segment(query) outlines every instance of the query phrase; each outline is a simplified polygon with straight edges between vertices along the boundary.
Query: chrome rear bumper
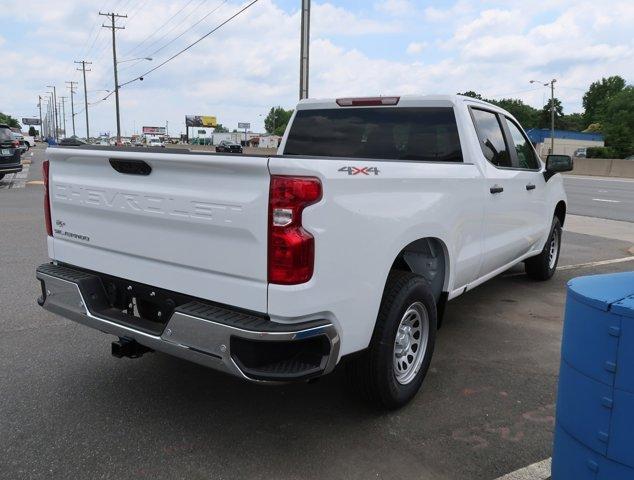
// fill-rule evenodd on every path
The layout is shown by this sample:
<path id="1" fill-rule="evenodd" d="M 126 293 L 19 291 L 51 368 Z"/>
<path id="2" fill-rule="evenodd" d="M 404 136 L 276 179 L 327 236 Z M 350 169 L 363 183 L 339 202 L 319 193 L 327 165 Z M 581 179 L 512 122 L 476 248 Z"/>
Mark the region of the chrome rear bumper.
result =
<path id="1" fill-rule="evenodd" d="M 308 379 L 328 373 L 334 369 L 338 358 L 339 346 L 339 336 L 333 324 L 324 320 L 319 320 L 294 324 L 282 324 L 237 310 L 198 301 L 193 301 L 176 307 L 159 335 L 135 327 L 124 320 L 126 316 L 109 305 L 102 281 L 98 275 L 60 265 L 46 264 L 37 268 L 36 276 L 42 285 L 42 295 L 37 301 L 44 309 L 79 323 L 118 337 L 132 339 L 144 346 L 249 380 L 260 381 L 287 381 Z M 276 351 L 278 347 L 292 357 L 284 358 Z M 318 344 L 318 353 L 311 351 L 307 358 L 305 349 L 314 348 Z M 266 355 L 271 356 L 272 351 L 275 361 L 267 363 Z M 267 352 L 264 356 L 258 350 Z"/>

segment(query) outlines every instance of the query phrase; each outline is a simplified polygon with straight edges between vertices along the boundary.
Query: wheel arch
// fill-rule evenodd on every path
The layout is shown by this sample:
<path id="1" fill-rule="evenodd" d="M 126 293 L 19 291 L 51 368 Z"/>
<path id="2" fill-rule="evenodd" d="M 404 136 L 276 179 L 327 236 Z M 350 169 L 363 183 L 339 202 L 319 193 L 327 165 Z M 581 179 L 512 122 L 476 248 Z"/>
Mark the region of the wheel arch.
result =
<path id="1" fill-rule="evenodd" d="M 563 228 L 566 215 L 566 204 L 564 200 L 560 200 L 557 204 L 555 208 L 554 214 L 560 221 L 561 227 L 562 225 Z"/>
<path id="2" fill-rule="evenodd" d="M 450 272 L 450 259 L 447 244 L 437 237 L 425 237 L 411 242 L 401 249 L 392 263 L 390 271 L 395 270 L 408 271 L 423 277 L 429 284 L 437 306 L 438 327 L 440 326 L 448 296 Z"/>

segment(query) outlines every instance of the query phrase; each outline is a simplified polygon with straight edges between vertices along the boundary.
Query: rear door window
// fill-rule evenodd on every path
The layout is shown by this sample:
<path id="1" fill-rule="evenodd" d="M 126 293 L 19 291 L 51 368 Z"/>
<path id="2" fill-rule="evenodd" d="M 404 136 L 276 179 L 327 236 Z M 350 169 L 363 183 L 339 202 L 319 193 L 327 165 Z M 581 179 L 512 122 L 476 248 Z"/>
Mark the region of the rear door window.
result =
<path id="1" fill-rule="evenodd" d="M 493 164 L 499 167 L 512 167 L 511 160 L 500 123 L 497 114 L 489 111 L 473 108 L 471 110 L 480 144 L 484 156 Z"/>
<path id="2" fill-rule="evenodd" d="M 13 138 L 11 130 L 8 128 L 0 128 L 0 140 L 6 141 L 7 140 L 13 140 Z"/>
<path id="3" fill-rule="evenodd" d="M 505 117 L 505 120 L 508 127 L 511 138 L 512 146 L 510 147 L 515 149 L 517 161 L 517 165 L 513 165 L 518 168 L 534 170 L 539 168 L 539 161 L 533 148 L 529 140 L 516 124 L 510 119 Z"/>
<path id="4" fill-rule="evenodd" d="M 462 155 L 454 111 L 452 107 L 395 108 L 379 107 L 357 108 L 346 107 L 333 109 L 298 110 L 291 127 L 284 151 L 284 155 L 323 156 L 332 157 L 451 162 L 462 162 Z"/>

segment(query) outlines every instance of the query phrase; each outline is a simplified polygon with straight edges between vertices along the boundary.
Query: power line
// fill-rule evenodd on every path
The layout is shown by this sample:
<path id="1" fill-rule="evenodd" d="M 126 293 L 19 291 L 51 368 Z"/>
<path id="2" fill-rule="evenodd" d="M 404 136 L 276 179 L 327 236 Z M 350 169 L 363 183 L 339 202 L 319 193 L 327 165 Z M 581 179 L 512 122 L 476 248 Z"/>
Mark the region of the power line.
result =
<path id="1" fill-rule="evenodd" d="M 160 31 L 174 18 L 183 11 L 186 7 L 190 5 L 194 0 L 188 0 L 186 4 L 182 7 L 174 14 L 171 16 L 162 24 L 155 30 L 147 36 L 139 43 L 130 50 L 127 51 L 125 55 L 130 55 L 135 51 L 149 39 L 153 36 Z M 133 14 L 129 17 L 132 18 Z"/>
<path id="2" fill-rule="evenodd" d="M 172 43 L 181 37 L 186 33 L 199 24 L 216 11 L 229 0 L 225 0 L 192 25 L 188 27 L 173 39 L 157 49 L 144 56 L 147 57 L 152 57 Z M 203 4 L 207 0 L 202 0 L 191 12 L 181 19 L 182 20 L 173 26 L 159 38 L 149 44 L 146 48 L 150 48 L 158 43 L 163 39 L 171 32 L 183 24 L 185 20 L 195 12 L 197 8 Z M 132 68 L 142 62 L 140 61 L 135 62 L 125 68 Z"/>
<path id="3" fill-rule="evenodd" d="M 120 85 L 122 87 L 142 78 L 155 71 L 171 61 L 185 52 L 215 32 L 235 18 L 259 1 L 260 0 L 253 0 L 243 7 L 227 19 L 197 40 L 170 57 L 166 60 L 144 73 Z"/>
<path id="4" fill-rule="evenodd" d="M 226 4 L 228 0 L 224 0 L 196 22 L 186 29 L 173 39 L 165 44 L 161 47 L 147 55 L 152 56 L 164 49 L 173 43 L 202 22 L 221 7 Z"/>

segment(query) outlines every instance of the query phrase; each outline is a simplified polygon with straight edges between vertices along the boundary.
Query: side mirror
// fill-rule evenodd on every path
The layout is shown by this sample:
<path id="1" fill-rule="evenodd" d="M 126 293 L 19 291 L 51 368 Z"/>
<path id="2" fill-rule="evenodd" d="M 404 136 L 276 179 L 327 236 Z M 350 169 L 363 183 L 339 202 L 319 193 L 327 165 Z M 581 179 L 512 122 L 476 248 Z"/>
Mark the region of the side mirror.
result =
<path id="1" fill-rule="evenodd" d="M 556 155 L 552 154 L 547 156 L 546 163 L 546 169 L 544 174 L 546 181 L 556 174 L 561 172 L 572 171 L 573 169 L 573 161 L 570 155 Z"/>

